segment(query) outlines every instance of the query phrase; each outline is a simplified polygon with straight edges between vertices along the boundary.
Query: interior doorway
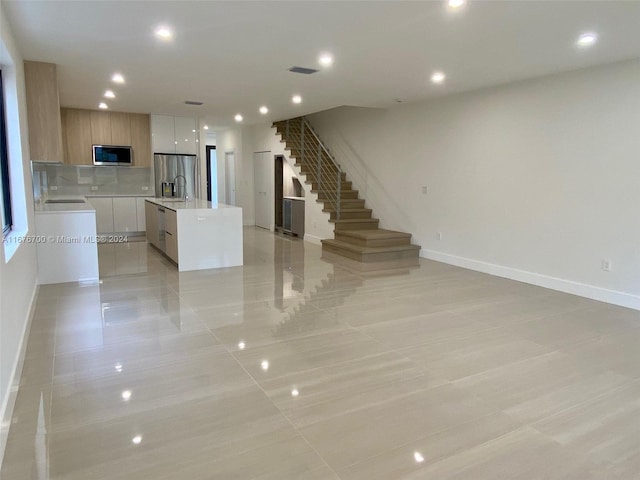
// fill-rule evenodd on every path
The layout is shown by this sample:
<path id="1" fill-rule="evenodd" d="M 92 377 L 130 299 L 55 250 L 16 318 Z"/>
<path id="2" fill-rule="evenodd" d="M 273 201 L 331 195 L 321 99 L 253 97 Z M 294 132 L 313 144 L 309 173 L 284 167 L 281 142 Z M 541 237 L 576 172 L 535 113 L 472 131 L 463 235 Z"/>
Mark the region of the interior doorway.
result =
<path id="1" fill-rule="evenodd" d="M 254 152 L 254 176 L 255 220 L 255 225 L 259 227 L 271 230 L 273 227 L 273 214 L 272 210 L 273 200 L 273 162 L 270 151 L 264 152 Z"/>
<path id="2" fill-rule="evenodd" d="M 282 229 L 283 225 L 283 166 L 284 158 L 281 154 L 274 157 L 275 162 L 274 167 L 274 190 L 275 228 L 278 230 Z"/>
<path id="3" fill-rule="evenodd" d="M 218 202 L 217 173 L 217 157 L 216 146 L 206 145 L 206 166 L 207 170 L 206 175 L 206 182 L 207 200 L 209 201 Z"/>
<path id="4" fill-rule="evenodd" d="M 236 200 L 235 159 L 235 154 L 232 150 L 231 152 L 225 152 L 225 203 L 229 205 L 236 205 Z"/>

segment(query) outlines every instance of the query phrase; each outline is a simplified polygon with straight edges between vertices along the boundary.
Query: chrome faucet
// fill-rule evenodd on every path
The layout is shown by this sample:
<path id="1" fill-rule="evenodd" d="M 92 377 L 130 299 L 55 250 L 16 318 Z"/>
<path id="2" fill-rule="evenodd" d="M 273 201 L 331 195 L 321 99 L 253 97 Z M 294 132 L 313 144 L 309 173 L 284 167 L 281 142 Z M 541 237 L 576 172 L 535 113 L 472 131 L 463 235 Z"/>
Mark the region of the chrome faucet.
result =
<path id="1" fill-rule="evenodd" d="M 181 197 L 184 202 L 188 199 L 187 191 L 187 184 L 186 179 L 184 175 L 178 175 L 174 177 L 173 181 L 176 186 L 176 188 L 178 187 L 177 180 L 178 178 L 182 178 L 184 182 L 183 184 L 184 188 L 183 189 L 183 193 Z"/>

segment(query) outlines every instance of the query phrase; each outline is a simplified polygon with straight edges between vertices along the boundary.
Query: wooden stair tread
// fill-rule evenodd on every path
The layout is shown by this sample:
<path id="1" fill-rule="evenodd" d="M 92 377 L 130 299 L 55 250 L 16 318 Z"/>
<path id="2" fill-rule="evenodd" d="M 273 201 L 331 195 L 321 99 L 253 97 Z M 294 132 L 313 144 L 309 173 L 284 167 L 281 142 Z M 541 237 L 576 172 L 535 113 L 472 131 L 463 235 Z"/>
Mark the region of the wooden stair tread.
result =
<path id="1" fill-rule="evenodd" d="M 381 240 L 386 239 L 407 238 L 411 238 L 411 234 L 403 232 L 389 230 L 383 229 L 375 229 L 371 230 L 351 230 L 340 232 L 341 235 L 348 236 L 364 240 Z"/>
<path id="2" fill-rule="evenodd" d="M 324 239 L 320 241 L 325 244 L 341 248 L 355 252 L 366 254 L 377 253 L 392 252 L 412 250 L 420 250 L 420 246 L 411 244 L 405 245 L 399 245 L 383 247 L 366 247 L 345 242 L 333 239 Z"/>
<path id="3" fill-rule="evenodd" d="M 332 219 L 328 220 L 332 223 L 365 223 L 378 222 L 378 219 L 371 218 L 367 218 L 367 219 Z M 357 230 L 355 231 L 359 231 L 361 230 Z"/>
<path id="4" fill-rule="evenodd" d="M 366 212 L 372 212 L 372 209 L 366 208 L 341 208 L 340 211 L 342 213 L 347 213 Z M 322 211 L 328 213 L 337 211 L 333 208 L 323 208 Z"/>

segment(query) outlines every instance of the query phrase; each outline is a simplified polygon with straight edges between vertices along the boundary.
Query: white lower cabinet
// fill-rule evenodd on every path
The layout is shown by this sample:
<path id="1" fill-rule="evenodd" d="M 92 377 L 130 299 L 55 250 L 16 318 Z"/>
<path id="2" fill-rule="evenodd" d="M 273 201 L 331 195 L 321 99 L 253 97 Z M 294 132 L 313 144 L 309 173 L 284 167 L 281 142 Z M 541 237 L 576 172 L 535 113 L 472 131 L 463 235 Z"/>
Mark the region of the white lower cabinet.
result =
<path id="1" fill-rule="evenodd" d="M 113 214 L 114 232 L 122 233 L 137 232 L 138 230 L 137 213 L 137 202 L 135 197 L 113 197 Z"/>
<path id="2" fill-rule="evenodd" d="M 88 200 L 96 210 L 96 219 L 97 233 L 101 234 L 146 232 L 145 211 L 145 197 L 137 197 L 115 196 L 113 197 L 89 197 Z"/>
<path id="3" fill-rule="evenodd" d="M 90 197 L 89 201 L 96 211 L 96 226 L 97 234 L 113 233 L 114 231 L 113 202 L 111 197 Z"/>

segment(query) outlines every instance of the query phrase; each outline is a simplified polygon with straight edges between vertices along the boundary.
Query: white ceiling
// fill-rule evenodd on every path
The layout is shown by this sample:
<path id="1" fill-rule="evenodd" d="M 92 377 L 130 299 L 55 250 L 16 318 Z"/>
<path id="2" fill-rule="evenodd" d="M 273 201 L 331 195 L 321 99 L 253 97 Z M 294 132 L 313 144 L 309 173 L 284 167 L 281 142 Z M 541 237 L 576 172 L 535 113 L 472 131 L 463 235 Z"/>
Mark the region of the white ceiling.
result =
<path id="1" fill-rule="evenodd" d="M 262 104 L 269 106 L 268 120 L 282 119 L 344 105 L 379 107 L 394 105 L 397 98 L 409 102 L 548 74 L 640 57 L 640 1 L 518 1 L 506 2 L 471 0 L 461 11 L 451 12 L 444 1 L 228 1 L 1 1 L 24 59 L 58 63 L 61 105 L 95 109 L 105 89 L 113 88 L 118 98 L 108 101 L 112 110 L 199 116 L 215 127 L 232 124 L 234 115 L 240 111 L 248 124 L 266 120 L 257 110 Z M 324 50 L 334 53 L 335 65 L 308 77 L 286 71 L 294 65 L 318 68 L 317 55 Z M 574 43 L 579 33 L 592 30 L 599 34 L 599 42 L 590 49 L 578 49 Z M 176 36 L 170 44 L 158 41 L 152 32 L 160 23 L 173 27 Z M 435 69 L 447 72 L 445 85 L 432 85 L 428 79 Z M 117 70 L 126 76 L 126 86 L 111 85 L 109 76 Z M 304 97 L 302 105 L 293 105 L 289 99 L 294 92 Z M 183 105 L 184 99 L 204 101 L 204 107 Z"/>

